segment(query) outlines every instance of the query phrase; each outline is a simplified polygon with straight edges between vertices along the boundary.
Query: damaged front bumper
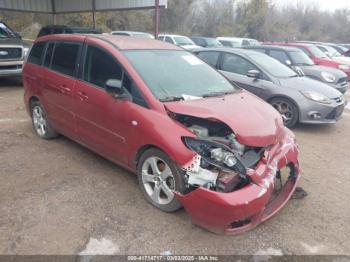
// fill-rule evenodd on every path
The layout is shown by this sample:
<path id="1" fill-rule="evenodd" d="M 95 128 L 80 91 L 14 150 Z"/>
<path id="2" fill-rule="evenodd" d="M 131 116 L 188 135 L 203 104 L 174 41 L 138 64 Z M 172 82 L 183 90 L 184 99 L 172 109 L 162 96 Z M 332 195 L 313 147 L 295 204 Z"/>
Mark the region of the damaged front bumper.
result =
<path id="1" fill-rule="evenodd" d="M 298 160 L 298 150 L 291 132 L 286 129 L 285 136 L 281 141 L 265 152 L 263 157 L 254 169 L 248 169 L 247 174 L 252 182 L 240 189 L 229 193 L 223 193 L 207 189 L 203 187 L 199 187 L 187 194 L 176 193 L 177 197 L 184 207 L 191 218 L 192 222 L 212 232 L 221 233 L 234 234 L 244 232 L 253 228 L 270 218 L 280 210 L 287 202 L 291 197 L 295 189 L 300 176 L 300 172 Z M 288 166 L 290 169 L 290 173 L 286 182 L 276 194 L 276 175 L 280 174 L 280 170 Z"/>

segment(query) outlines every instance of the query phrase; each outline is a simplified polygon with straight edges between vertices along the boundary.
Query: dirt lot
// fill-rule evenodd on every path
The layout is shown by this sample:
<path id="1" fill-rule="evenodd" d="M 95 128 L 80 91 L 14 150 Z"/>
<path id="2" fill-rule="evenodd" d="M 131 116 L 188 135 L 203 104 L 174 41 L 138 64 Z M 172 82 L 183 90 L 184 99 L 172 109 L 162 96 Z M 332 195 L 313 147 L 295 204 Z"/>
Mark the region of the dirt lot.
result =
<path id="1" fill-rule="evenodd" d="M 350 254 L 350 167 L 350 110 L 346 109 L 343 119 L 335 125 L 317 126 L 300 126 L 294 129 L 301 151 L 300 158 L 303 170 L 303 177 L 300 184 L 310 194 L 304 200 L 291 200 L 277 216 L 248 233 L 236 236 L 227 236 L 215 235 L 191 224 L 184 210 L 171 214 L 163 213 L 147 204 L 138 189 L 136 177 L 132 174 L 105 160 L 81 146 L 64 137 L 49 141 L 42 141 L 34 135 L 29 118 L 24 109 L 23 102 L 23 89 L 17 81 L 1 80 L 0 87 L 0 254 L 67 254 L 88 253 L 92 250 L 98 250 L 103 253 L 130 254 L 158 254 L 167 251 L 177 254 Z"/>

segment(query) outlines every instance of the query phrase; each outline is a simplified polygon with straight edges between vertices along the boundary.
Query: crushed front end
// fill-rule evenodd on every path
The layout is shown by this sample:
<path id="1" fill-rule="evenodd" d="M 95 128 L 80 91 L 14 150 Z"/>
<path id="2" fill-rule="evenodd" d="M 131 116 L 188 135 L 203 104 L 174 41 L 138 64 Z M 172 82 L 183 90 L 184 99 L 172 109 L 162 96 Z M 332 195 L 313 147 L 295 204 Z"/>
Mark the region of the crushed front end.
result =
<path id="1" fill-rule="evenodd" d="M 298 160 L 298 151 L 293 133 L 285 127 L 281 127 L 274 144 L 263 147 L 248 146 L 240 144 L 232 130 L 222 122 L 177 115 L 178 121 L 183 123 L 195 134 L 196 138 L 183 137 L 183 141 L 188 148 L 196 153 L 194 159 L 182 167 L 187 183 L 188 191 L 184 194 L 176 193 L 177 198 L 181 201 L 193 223 L 213 232 L 231 234 L 240 233 L 251 229 L 270 218 L 280 210 L 292 196 L 300 176 L 300 172 Z"/>

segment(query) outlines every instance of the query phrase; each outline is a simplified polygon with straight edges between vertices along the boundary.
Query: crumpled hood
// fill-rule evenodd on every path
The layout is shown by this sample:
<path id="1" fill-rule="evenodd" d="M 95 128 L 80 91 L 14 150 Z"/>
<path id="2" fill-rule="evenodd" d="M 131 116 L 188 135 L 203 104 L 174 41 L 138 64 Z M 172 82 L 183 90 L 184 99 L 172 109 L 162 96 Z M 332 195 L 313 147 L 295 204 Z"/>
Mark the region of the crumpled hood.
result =
<path id="1" fill-rule="evenodd" d="M 238 91 L 240 92 L 222 97 L 217 97 L 166 103 L 165 106 L 170 112 L 206 119 L 218 120 L 229 126 L 236 135 L 237 139 L 240 143 L 248 146 L 261 147 L 265 147 L 277 143 L 283 135 L 284 131 L 283 121 L 279 113 L 271 106 L 247 91 Z"/>

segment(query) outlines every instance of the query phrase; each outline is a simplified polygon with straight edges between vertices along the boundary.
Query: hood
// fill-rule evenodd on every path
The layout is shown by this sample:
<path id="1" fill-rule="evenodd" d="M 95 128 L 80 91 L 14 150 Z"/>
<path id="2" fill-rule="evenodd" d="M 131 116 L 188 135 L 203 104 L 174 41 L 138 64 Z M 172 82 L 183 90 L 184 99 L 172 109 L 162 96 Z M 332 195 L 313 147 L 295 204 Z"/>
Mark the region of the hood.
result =
<path id="1" fill-rule="evenodd" d="M 284 132 L 284 128 L 282 119 L 279 113 L 271 106 L 262 100 L 246 91 L 241 91 L 222 97 L 217 97 L 166 103 L 165 106 L 170 112 L 206 119 L 210 119 L 220 121 L 229 126 L 235 134 L 240 143 L 248 146 L 261 147 L 265 147 L 277 143 L 281 138 Z"/>
<path id="2" fill-rule="evenodd" d="M 21 46 L 25 45 L 23 40 L 20 38 L 0 38 L 0 46 L 3 45 L 17 45 Z"/>
<path id="3" fill-rule="evenodd" d="M 321 77 L 321 73 L 324 72 L 330 73 L 334 75 L 336 77 L 336 81 L 341 78 L 346 78 L 347 76 L 344 72 L 338 69 L 330 67 L 316 65 L 308 66 L 302 65 L 298 65 L 298 67 L 302 69 L 306 74 L 307 75 L 317 76 Z"/>
<path id="4" fill-rule="evenodd" d="M 301 91 L 312 91 L 320 93 L 332 99 L 342 96 L 342 94 L 334 88 L 320 81 L 316 80 L 306 77 L 294 77 L 292 78 L 283 78 L 279 79 L 280 83 L 283 87 L 288 88 L 295 89 Z"/>
<path id="5" fill-rule="evenodd" d="M 333 57 L 332 59 L 337 62 L 348 65 L 350 65 L 350 57 Z"/>

